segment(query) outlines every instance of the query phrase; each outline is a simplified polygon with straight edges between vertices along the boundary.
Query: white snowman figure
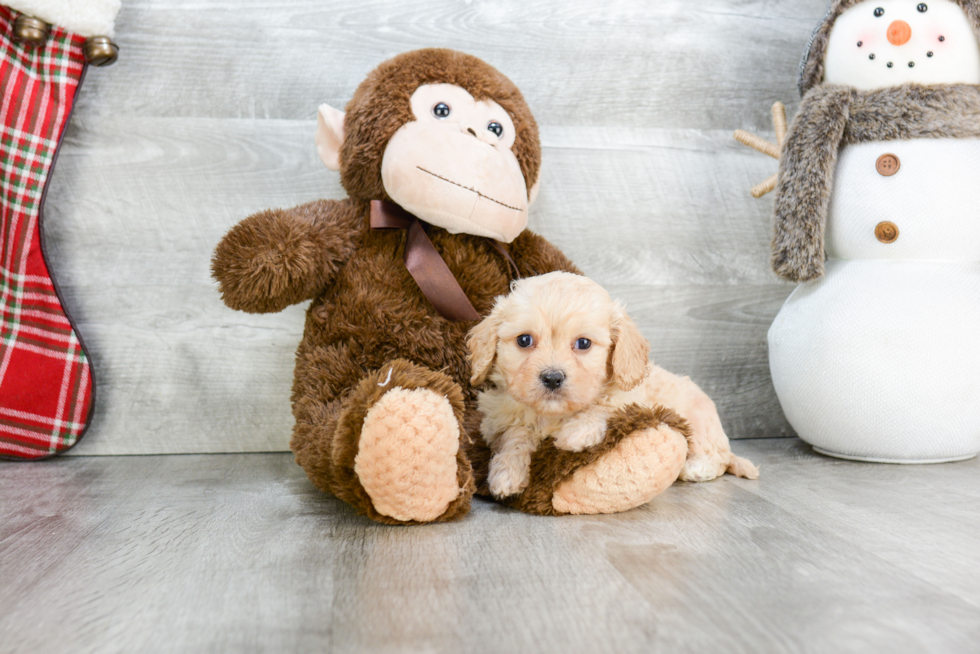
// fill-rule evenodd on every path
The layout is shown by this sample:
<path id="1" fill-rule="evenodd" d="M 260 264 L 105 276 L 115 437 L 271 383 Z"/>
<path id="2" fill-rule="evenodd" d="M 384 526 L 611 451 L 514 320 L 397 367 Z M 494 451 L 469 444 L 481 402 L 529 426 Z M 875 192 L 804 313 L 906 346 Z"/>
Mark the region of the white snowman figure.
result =
<path id="1" fill-rule="evenodd" d="M 835 0 L 804 56 L 800 73 L 801 107 L 783 142 L 776 192 L 772 265 L 777 274 L 801 283 L 783 305 L 768 333 L 771 374 L 783 411 L 798 434 L 820 452 L 837 457 L 878 462 L 917 463 L 961 460 L 980 452 L 980 44 L 980 0 Z"/>

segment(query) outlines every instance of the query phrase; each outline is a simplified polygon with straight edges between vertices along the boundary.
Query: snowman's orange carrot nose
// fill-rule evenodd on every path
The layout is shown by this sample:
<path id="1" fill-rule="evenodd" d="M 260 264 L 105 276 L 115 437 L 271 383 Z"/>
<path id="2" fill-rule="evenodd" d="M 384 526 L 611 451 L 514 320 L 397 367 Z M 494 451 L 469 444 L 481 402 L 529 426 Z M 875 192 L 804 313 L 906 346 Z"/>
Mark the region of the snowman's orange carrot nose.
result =
<path id="1" fill-rule="evenodd" d="M 911 27 L 905 21 L 897 20 L 890 24 L 887 30 L 887 37 L 890 43 L 899 46 L 903 45 L 909 41 L 911 37 Z"/>

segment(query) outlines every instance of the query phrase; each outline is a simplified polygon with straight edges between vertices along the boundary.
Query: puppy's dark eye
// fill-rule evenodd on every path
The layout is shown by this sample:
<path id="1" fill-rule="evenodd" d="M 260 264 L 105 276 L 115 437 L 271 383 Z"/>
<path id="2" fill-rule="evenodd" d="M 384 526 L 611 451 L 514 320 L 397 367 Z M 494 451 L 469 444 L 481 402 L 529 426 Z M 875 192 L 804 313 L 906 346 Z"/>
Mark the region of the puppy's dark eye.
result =
<path id="1" fill-rule="evenodd" d="M 883 15 L 884 13 L 884 9 L 879 7 L 874 10 L 874 16 L 879 17 Z"/>
<path id="2" fill-rule="evenodd" d="M 449 116 L 451 112 L 449 105 L 443 102 L 440 102 L 433 106 L 432 112 L 434 116 L 441 119 Z"/>
<path id="3" fill-rule="evenodd" d="M 920 3 L 917 7 L 917 9 L 920 13 L 924 13 L 928 10 L 928 6 L 924 3 Z"/>
<path id="4" fill-rule="evenodd" d="M 530 347 L 533 343 L 533 339 L 531 335 L 526 334 L 522 334 L 517 337 L 517 343 L 519 347 L 524 348 Z"/>
<path id="5" fill-rule="evenodd" d="M 498 138 L 502 136 L 503 132 L 503 127 L 500 123 L 495 121 L 492 121 L 488 124 L 487 129 L 495 134 Z"/>
<path id="6" fill-rule="evenodd" d="M 575 349 L 582 350 L 587 350 L 591 347 L 592 343 L 589 339 L 585 338 L 579 338 L 575 344 Z"/>

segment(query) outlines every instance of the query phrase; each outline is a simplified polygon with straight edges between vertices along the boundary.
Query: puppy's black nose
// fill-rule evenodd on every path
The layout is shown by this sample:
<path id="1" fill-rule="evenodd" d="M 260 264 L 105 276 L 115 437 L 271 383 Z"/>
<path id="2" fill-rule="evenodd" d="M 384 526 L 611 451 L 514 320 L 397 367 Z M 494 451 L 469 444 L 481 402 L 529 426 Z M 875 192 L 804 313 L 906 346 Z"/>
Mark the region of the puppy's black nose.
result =
<path id="1" fill-rule="evenodd" d="M 565 376 L 563 372 L 556 370 L 548 370 L 541 374 L 540 378 L 545 387 L 546 387 L 550 390 L 557 390 L 562 384 L 565 378 Z"/>

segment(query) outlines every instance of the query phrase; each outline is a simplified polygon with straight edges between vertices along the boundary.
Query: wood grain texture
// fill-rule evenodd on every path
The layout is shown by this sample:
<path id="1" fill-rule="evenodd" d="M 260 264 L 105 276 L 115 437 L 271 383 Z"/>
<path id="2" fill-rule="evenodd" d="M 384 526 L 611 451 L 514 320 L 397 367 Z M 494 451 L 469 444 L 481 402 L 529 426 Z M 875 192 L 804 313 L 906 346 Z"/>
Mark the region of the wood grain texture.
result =
<path id="1" fill-rule="evenodd" d="M 447 47 L 470 52 L 504 71 L 524 92 L 541 125 L 765 129 L 770 125 L 769 108 L 775 98 L 796 105 L 796 71 L 804 46 L 823 13 L 822 3 L 809 0 L 660 0 L 653 2 L 614 0 L 597 5 L 586 0 L 521 2 L 510 0 L 423 0 L 411 3 L 298 0 L 271 4 L 261 1 L 132 0 L 124 3 L 115 25 L 122 56 L 112 70 L 90 82 L 94 87 L 79 107 L 92 114 L 308 120 L 322 101 L 342 108 L 364 76 L 382 60 L 418 47 Z"/>
<path id="2" fill-rule="evenodd" d="M 548 0 L 536 3 L 430 0 L 405 6 L 377 1 L 356 4 L 302 0 L 282 4 L 131 1 L 125 2 L 117 26 L 121 58 L 111 69 L 90 69 L 50 185 L 44 225 L 49 261 L 94 360 L 99 394 L 93 427 L 73 454 L 117 454 L 285 450 L 292 423 L 288 402 L 295 348 L 301 338 L 303 306 L 275 315 L 249 316 L 222 306 L 207 271 L 213 246 L 234 223 L 256 210 L 345 195 L 336 175 L 321 166 L 312 144 L 316 106 L 323 101 L 342 106 L 366 73 L 386 57 L 416 47 L 439 45 L 470 51 L 499 67 L 523 89 L 540 124 L 544 151 L 542 189 L 530 225 L 562 248 L 582 269 L 626 302 L 665 367 L 691 376 L 713 394 L 731 438 L 791 435 L 770 383 L 764 333 L 791 288 L 767 269 L 771 199 L 753 200 L 748 189 L 774 172 L 776 162 L 734 142 L 730 131 L 739 126 L 771 139 L 769 108 L 776 98 L 796 109 L 795 64 L 821 9 L 818 3 L 793 1 L 611 2 L 597 12 L 593 2 Z"/>
<path id="3" fill-rule="evenodd" d="M 463 522 L 414 528 L 382 526 L 354 515 L 346 505 L 315 490 L 288 454 L 64 458 L 41 465 L 0 464 L 0 652 L 357 652 L 709 652 L 974 652 L 980 633 L 980 572 L 975 564 L 980 538 L 974 510 L 980 500 L 980 460 L 931 466 L 873 465 L 823 458 L 795 438 L 738 441 L 733 448 L 762 466 L 759 482 L 726 477 L 703 484 L 678 483 L 645 507 L 612 516 L 540 518 L 479 500 Z"/>

